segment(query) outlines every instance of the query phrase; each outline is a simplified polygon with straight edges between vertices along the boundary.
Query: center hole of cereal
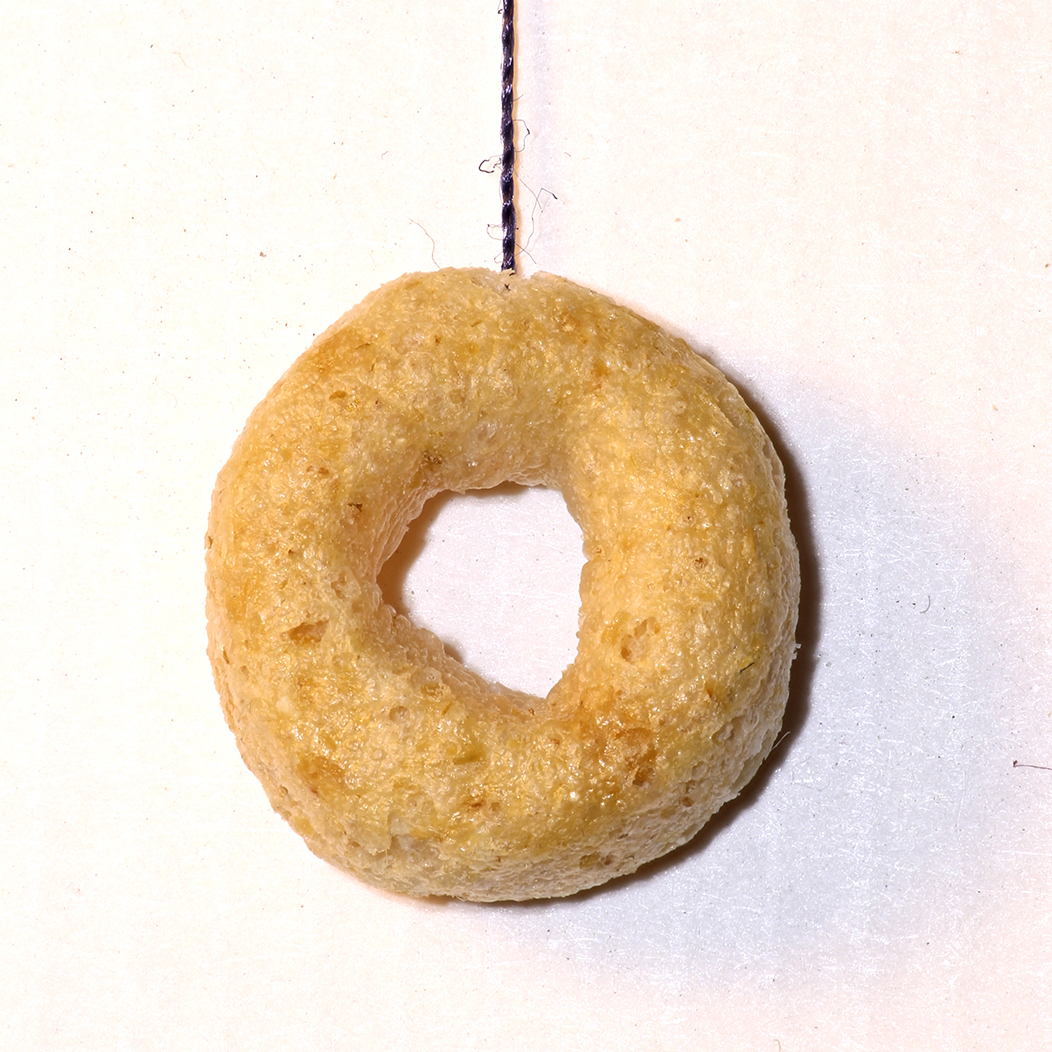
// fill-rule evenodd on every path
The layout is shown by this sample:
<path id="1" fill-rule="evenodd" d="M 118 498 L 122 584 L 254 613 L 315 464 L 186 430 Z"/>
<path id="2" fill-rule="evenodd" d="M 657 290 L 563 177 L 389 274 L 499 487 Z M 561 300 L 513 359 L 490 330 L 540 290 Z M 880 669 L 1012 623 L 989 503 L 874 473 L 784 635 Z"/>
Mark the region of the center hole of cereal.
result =
<path id="1" fill-rule="evenodd" d="M 580 572 L 584 562 L 581 533 L 558 491 L 505 484 L 489 491 L 460 495 L 444 494 L 430 500 L 378 577 L 385 600 L 399 612 L 435 633 L 453 656 L 486 679 L 513 689 L 544 697 L 576 655 Z"/>

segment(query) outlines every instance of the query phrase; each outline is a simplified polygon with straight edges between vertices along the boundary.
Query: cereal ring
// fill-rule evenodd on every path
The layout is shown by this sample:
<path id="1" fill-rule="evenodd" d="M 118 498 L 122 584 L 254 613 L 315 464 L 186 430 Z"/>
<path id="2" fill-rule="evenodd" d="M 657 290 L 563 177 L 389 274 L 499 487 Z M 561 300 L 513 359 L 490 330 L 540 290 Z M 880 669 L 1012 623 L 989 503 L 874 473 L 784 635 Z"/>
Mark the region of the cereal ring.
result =
<path id="1" fill-rule="evenodd" d="M 209 653 L 225 713 L 245 760 L 279 811 L 316 854 L 385 889 L 485 901 L 564 896 L 628 872 L 689 840 L 721 805 L 738 794 L 771 748 L 785 706 L 799 592 L 798 559 L 785 511 L 782 468 L 766 435 L 731 383 L 681 341 L 604 297 L 547 274 L 527 279 L 477 269 L 406 275 L 371 294 L 312 344 L 253 412 L 216 484 L 207 539 Z M 441 492 L 485 489 L 506 481 L 557 488 L 583 533 L 584 554 L 577 658 L 543 700 L 488 683 L 448 655 L 437 638 L 385 605 L 376 575 L 428 498 Z"/>

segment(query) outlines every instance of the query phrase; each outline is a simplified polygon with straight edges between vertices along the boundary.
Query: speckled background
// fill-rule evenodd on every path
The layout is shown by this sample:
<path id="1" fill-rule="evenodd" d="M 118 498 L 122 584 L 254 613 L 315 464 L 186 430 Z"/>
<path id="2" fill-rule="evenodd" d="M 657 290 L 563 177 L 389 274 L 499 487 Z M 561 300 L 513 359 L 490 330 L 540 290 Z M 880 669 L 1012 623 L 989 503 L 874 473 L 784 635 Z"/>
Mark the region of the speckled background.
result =
<path id="1" fill-rule="evenodd" d="M 270 809 L 223 722 L 204 652 L 203 537 L 212 483 L 250 409 L 308 342 L 371 289 L 406 270 L 496 264 L 498 114 L 499 12 L 493 3 L 41 3 L 8 5 L 0 47 L 0 353 L 4 370 L 0 524 L 4 723 L 0 758 L 0 1045 L 36 1049 L 738 1049 L 1037 1048 L 1047 1041 L 1052 930 L 1052 484 L 1052 295 L 1052 12 L 1040 3 L 813 3 L 519 2 L 523 268 L 556 271 L 624 302 L 687 338 L 739 383 L 785 458 L 805 580 L 801 646 L 784 737 L 752 788 L 693 844 L 627 882 L 559 903 L 502 908 L 412 901 L 374 892 L 314 858 Z M 524 689 L 545 690 L 573 654 L 580 534 L 551 493 L 507 491 L 434 503 L 385 577 L 390 594 L 481 671 Z"/>

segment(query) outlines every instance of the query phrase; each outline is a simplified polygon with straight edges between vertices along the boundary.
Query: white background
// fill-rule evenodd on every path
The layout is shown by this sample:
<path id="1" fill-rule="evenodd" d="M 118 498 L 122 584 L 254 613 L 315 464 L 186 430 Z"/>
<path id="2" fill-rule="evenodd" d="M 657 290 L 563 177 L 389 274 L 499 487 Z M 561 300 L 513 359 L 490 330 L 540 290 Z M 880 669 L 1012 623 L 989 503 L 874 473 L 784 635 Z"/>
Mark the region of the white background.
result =
<path id="1" fill-rule="evenodd" d="M 523 270 L 550 269 L 613 296 L 683 335 L 739 383 L 785 457 L 805 577 L 801 643 L 784 738 L 752 787 L 691 845 L 632 879 L 584 897 L 523 907 L 417 902 L 377 892 L 315 859 L 268 806 L 223 723 L 204 652 L 202 540 L 212 484 L 249 410 L 314 336 L 377 285 L 408 270 L 497 264 L 498 177 L 479 170 L 499 149 L 499 1 L 5 3 L 0 62 L 0 346 L 2 357 L 0 863 L 0 1046 L 15 1049 L 840 1050 L 1046 1048 L 1052 1022 L 1052 483 L 1052 9 L 1042 1 L 740 2 L 518 0 Z M 512 492 L 436 503 L 385 580 L 391 598 L 433 626 L 470 664 L 513 685 L 546 690 L 573 655 L 579 536 L 556 495 Z"/>

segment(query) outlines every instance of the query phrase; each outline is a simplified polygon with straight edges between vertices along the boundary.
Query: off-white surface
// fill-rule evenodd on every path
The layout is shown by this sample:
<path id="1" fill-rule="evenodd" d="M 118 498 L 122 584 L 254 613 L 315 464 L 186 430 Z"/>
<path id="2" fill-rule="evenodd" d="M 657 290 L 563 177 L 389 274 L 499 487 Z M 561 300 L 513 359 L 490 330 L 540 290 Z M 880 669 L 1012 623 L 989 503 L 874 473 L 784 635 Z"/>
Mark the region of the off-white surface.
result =
<path id="1" fill-rule="evenodd" d="M 805 614 L 788 731 L 755 788 L 697 844 L 634 880 L 584 898 L 521 908 L 415 903 L 371 891 L 315 859 L 269 809 L 222 722 L 204 654 L 202 540 L 212 482 L 249 410 L 307 342 L 374 286 L 408 269 L 496 262 L 497 183 L 478 164 L 497 152 L 497 4 L 68 4 L 8 4 L 0 46 L 0 302 L 5 456 L 0 476 L 4 732 L 0 749 L 0 1046 L 30 1049 L 731 1049 L 1044 1048 L 1052 1023 L 1052 770 L 1052 746 L 1052 339 L 1052 54 L 1052 12 L 1043 3 L 520 3 L 520 116 L 529 126 L 521 167 L 526 269 L 550 269 L 627 302 L 707 350 L 769 422 L 792 475 L 791 510 L 804 551 Z M 572 650 L 576 531 L 541 495 L 447 502 L 435 515 L 401 584 L 407 606 L 429 620 L 454 589 L 449 568 L 495 567 L 521 582 L 507 610 L 485 577 L 460 585 L 494 605 L 483 622 L 432 623 L 473 665 L 526 688 L 553 681 Z"/>

